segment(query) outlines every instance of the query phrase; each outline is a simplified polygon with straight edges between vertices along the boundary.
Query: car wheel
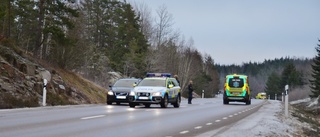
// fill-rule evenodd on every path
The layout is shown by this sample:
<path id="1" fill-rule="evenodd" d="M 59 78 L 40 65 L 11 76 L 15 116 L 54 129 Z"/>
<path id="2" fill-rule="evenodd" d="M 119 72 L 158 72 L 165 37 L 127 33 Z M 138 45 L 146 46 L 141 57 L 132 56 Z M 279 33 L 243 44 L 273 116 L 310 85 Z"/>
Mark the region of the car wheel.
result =
<path id="1" fill-rule="evenodd" d="M 247 94 L 247 96 L 246 99 L 247 97 L 246 101 L 246 105 L 250 105 L 251 104 L 251 100 L 249 96 Z"/>
<path id="2" fill-rule="evenodd" d="M 161 108 L 166 108 L 168 104 L 168 97 L 169 96 L 165 95 L 160 104 Z"/>
<path id="3" fill-rule="evenodd" d="M 144 104 L 146 108 L 150 108 L 151 104 Z"/>
<path id="4" fill-rule="evenodd" d="M 108 101 L 107 102 L 108 105 L 112 105 L 112 102 Z"/>
<path id="5" fill-rule="evenodd" d="M 229 101 L 226 99 L 224 99 L 223 102 L 223 104 L 229 104 Z"/>
<path id="6" fill-rule="evenodd" d="M 175 103 L 172 105 L 176 108 L 179 108 L 181 100 L 181 98 L 179 94 L 178 96 Z"/>
<path id="7" fill-rule="evenodd" d="M 133 103 L 129 103 L 130 108 L 135 108 L 135 104 Z"/>
<path id="8" fill-rule="evenodd" d="M 249 99 L 246 101 L 246 105 L 250 105 L 251 103 L 251 99 Z"/>

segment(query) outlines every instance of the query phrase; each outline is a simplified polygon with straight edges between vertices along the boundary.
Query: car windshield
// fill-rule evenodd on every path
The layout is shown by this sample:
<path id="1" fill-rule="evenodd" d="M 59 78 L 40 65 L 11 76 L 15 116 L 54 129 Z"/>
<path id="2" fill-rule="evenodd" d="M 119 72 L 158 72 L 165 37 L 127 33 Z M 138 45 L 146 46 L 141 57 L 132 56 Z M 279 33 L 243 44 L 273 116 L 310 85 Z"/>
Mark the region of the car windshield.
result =
<path id="1" fill-rule="evenodd" d="M 114 87 L 133 87 L 133 85 L 136 81 L 137 83 L 137 80 L 130 80 L 125 79 L 121 80 L 118 80 L 114 85 Z"/>
<path id="2" fill-rule="evenodd" d="M 244 80 L 241 78 L 230 78 L 228 83 L 230 87 L 236 88 L 240 88 L 244 86 Z"/>
<path id="3" fill-rule="evenodd" d="M 165 79 L 145 79 L 141 81 L 138 86 L 152 86 L 161 87 L 165 87 Z"/>

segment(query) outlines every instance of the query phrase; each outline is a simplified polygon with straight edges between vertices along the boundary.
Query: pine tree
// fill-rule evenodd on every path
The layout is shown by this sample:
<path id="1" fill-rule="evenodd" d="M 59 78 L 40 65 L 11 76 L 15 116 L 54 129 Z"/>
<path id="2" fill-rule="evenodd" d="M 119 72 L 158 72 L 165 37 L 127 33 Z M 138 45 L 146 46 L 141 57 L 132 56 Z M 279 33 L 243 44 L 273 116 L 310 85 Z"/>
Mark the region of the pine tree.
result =
<path id="1" fill-rule="evenodd" d="M 270 98 L 273 99 L 274 99 L 275 94 L 281 95 L 279 94 L 283 93 L 280 91 L 282 91 L 280 86 L 281 80 L 280 76 L 275 72 L 273 72 L 269 75 L 266 85 L 265 91 L 269 96 L 270 94 Z"/>
<path id="2" fill-rule="evenodd" d="M 284 69 L 281 76 L 281 83 L 280 87 L 285 87 L 285 85 L 289 85 L 292 88 L 299 86 L 302 86 L 303 85 L 302 78 L 302 74 L 298 71 L 296 69 L 293 63 L 291 62 L 287 64 Z"/>
<path id="3" fill-rule="evenodd" d="M 313 78 L 314 79 L 310 80 L 311 86 L 310 85 L 311 89 L 312 95 L 310 95 L 311 98 L 315 98 L 319 96 L 320 96 L 320 44 L 317 44 L 317 47 L 315 48 L 317 52 L 317 54 L 315 58 L 313 60 L 312 69 L 313 71 L 312 76 Z M 318 40 L 319 41 L 320 43 L 320 40 Z"/>

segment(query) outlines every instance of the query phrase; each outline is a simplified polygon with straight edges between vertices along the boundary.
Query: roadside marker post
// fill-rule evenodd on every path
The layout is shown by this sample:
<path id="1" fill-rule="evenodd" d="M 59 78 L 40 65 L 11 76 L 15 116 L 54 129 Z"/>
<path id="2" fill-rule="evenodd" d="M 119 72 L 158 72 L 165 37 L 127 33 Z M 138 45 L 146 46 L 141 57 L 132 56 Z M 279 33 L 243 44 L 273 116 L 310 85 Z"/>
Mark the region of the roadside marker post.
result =
<path id="1" fill-rule="evenodd" d="M 277 100 L 277 94 L 275 94 L 275 100 Z"/>
<path id="2" fill-rule="evenodd" d="M 288 117 L 288 95 L 289 97 L 288 93 L 289 85 L 285 85 L 285 117 Z"/>
<path id="3" fill-rule="evenodd" d="M 202 90 L 202 98 L 204 98 L 204 90 Z"/>
<path id="4" fill-rule="evenodd" d="M 43 82 L 43 97 L 42 106 L 46 106 L 46 96 L 47 92 L 46 91 L 47 79 L 44 79 Z"/>

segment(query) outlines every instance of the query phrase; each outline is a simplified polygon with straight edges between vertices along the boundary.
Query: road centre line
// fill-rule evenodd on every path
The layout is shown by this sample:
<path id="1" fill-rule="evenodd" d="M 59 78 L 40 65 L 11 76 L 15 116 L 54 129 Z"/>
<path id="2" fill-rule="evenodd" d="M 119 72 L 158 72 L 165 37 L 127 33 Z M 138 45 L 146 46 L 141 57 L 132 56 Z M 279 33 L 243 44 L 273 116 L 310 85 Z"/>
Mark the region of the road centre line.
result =
<path id="1" fill-rule="evenodd" d="M 206 125 L 212 125 L 212 123 L 206 123 Z"/>
<path id="2" fill-rule="evenodd" d="M 83 120 L 91 119 L 96 118 L 98 118 L 106 116 L 107 115 L 95 115 L 97 116 L 92 116 L 80 118 Z"/>
<path id="3" fill-rule="evenodd" d="M 232 115 L 230 115 L 227 117 L 223 117 L 222 119 L 224 120 L 228 119 L 228 117 L 230 117 L 230 118 L 234 116 L 241 115 L 239 114 L 244 113 L 251 110 L 255 108 L 256 107 L 252 107 L 252 108 L 241 111 Z M 181 131 L 180 134 L 185 134 L 190 132 L 187 130 L 183 131 Z M 196 126 L 198 127 L 194 127 L 194 129 L 200 129 L 203 127 L 201 126 Z M 206 123 L 207 126 L 209 126 L 213 124 L 214 123 Z M 221 122 L 221 120 L 217 119 L 219 120 L 215 120 L 216 123 Z"/>
<path id="4" fill-rule="evenodd" d="M 180 134 L 185 134 L 189 132 L 190 131 L 187 130 L 180 132 Z"/>

